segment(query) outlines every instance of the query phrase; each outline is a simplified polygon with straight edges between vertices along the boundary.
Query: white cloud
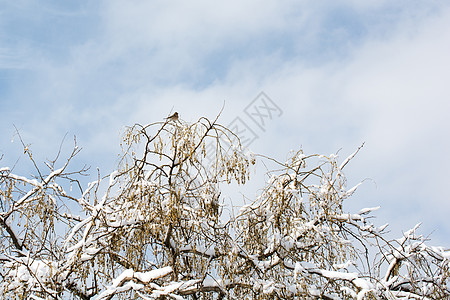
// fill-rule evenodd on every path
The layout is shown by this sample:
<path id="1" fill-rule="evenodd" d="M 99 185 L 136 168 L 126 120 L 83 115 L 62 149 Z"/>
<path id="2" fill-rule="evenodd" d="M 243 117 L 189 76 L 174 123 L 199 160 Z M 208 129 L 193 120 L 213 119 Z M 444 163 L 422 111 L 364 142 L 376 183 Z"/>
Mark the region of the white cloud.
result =
<path id="1" fill-rule="evenodd" d="M 450 142 L 446 136 L 450 129 L 448 120 L 450 89 L 446 81 L 450 74 L 450 59 L 448 55 L 450 44 L 450 33 L 444 28 L 449 28 L 450 12 L 447 8 L 435 18 L 421 20 L 421 24 L 411 24 L 408 19 L 386 38 L 366 41 L 362 47 L 354 49 L 351 58 L 343 62 L 334 63 L 310 70 L 294 65 L 285 70 L 277 82 L 266 81 L 276 95 L 285 95 L 286 99 L 290 99 L 286 117 L 299 133 L 314 144 L 318 144 L 326 151 L 332 151 L 341 146 L 347 151 L 359 142 L 366 141 L 366 146 L 355 163 L 359 167 L 351 170 L 363 178 L 370 177 L 377 181 L 378 188 L 364 194 L 368 201 L 381 203 L 387 210 L 396 231 L 424 218 L 428 230 L 439 221 L 438 237 L 445 240 L 444 236 L 450 229 L 450 225 L 446 221 L 446 213 L 450 207 L 446 190 L 449 178 L 450 159 L 444 154 L 450 152 Z"/>

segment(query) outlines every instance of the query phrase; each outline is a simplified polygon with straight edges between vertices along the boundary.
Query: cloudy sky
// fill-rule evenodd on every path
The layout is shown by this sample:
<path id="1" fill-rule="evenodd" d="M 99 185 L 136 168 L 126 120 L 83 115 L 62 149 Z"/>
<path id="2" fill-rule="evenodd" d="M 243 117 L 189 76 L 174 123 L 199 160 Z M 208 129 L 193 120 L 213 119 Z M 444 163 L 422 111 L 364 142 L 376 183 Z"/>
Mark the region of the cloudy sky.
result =
<path id="1" fill-rule="evenodd" d="M 450 183 L 450 83 L 450 3 L 446 1 L 355 1 L 256 1 L 252 0 L 219 2 L 205 1 L 58 1 L 0 0 L 0 156 L 0 167 L 25 162 L 15 132 L 15 125 L 36 157 L 43 160 L 54 156 L 65 134 L 76 137 L 83 150 L 76 163 L 100 167 L 104 175 L 113 170 L 119 151 L 120 134 L 126 125 L 159 121 L 175 110 L 185 121 L 194 121 L 201 116 L 215 117 L 225 103 L 221 119 L 225 125 L 238 118 L 259 137 L 250 145 L 252 151 L 284 160 L 289 150 L 303 148 L 306 153 L 340 154 L 344 158 L 365 141 L 365 146 L 345 171 L 351 185 L 369 177 L 348 204 L 352 208 L 382 205 L 376 223 L 391 223 L 395 237 L 422 220 L 422 233 L 431 235 L 436 244 L 450 245 L 450 198 L 448 190 Z M 263 91 L 279 109 L 260 128 L 247 114 Z M 65 143 L 70 147 L 70 137 Z"/>

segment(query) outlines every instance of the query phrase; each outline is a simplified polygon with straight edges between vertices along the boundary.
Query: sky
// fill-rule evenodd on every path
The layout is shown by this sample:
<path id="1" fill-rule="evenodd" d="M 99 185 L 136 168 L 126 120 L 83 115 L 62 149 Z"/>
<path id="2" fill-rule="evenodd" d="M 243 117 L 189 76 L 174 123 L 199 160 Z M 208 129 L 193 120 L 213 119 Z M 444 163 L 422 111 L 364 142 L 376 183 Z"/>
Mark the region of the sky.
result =
<path id="1" fill-rule="evenodd" d="M 349 186 L 364 180 L 363 184 L 348 202 L 348 208 L 353 210 L 380 205 L 375 222 L 379 224 L 389 223 L 395 237 L 422 221 L 421 233 L 430 236 L 434 244 L 450 247 L 450 197 L 447 189 L 450 183 L 450 143 L 449 139 L 450 85 L 450 2 L 433 0 L 421 1 L 358 1 L 354 0 L 332 1 L 261 1 L 247 0 L 222 2 L 202 1 L 58 1 L 0 0 L 0 157 L 0 166 L 16 166 L 16 170 L 31 174 L 16 134 L 17 129 L 37 160 L 43 161 L 55 156 L 65 135 L 64 147 L 71 149 L 73 134 L 83 149 L 74 164 L 86 164 L 106 174 L 114 170 L 120 150 L 120 135 L 128 124 L 158 122 L 176 110 L 184 121 L 192 122 L 203 116 L 214 118 L 224 106 L 220 120 L 224 125 L 240 123 L 255 135 L 248 149 L 284 161 L 291 150 L 303 149 L 305 153 L 339 154 L 342 160 L 364 142 L 364 147 L 346 169 Z M 261 127 L 253 111 L 257 107 L 268 116 Z M 273 110 L 265 110 L 261 103 L 270 104 Z"/>

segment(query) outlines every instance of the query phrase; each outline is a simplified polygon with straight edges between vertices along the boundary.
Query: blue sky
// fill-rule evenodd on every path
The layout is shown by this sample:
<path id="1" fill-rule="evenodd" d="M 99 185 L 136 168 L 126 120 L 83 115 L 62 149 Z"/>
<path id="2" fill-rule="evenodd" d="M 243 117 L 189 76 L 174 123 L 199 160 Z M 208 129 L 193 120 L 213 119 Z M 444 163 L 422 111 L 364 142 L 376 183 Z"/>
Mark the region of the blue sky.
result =
<path id="1" fill-rule="evenodd" d="M 17 127 L 37 158 L 46 159 L 55 154 L 64 135 L 76 135 L 83 151 L 76 162 L 100 167 L 104 174 L 113 170 L 119 151 L 120 133 L 126 125 L 159 121 L 175 109 L 186 121 L 193 121 L 201 116 L 214 117 L 226 101 L 222 119 L 226 125 L 238 116 L 245 117 L 243 110 L 263 90 L 283 111 L 282 116 L 275 119 L 250 147 L 254 152 L 267 154 L 283 160 L 290 149 L 302 148 L 308 153 L 332 154 L 337 151 L 345 157 L 363 142 L 367 144 L 346 171 L 351 184 L 370 177 L 349 202 L 351 208 L 381 205 L 378 223 L 390 222 L 396 235 L 422 221 L 424 235 L 433 231 L 432 240 L 450 246 L 450 224 L 447 215 L 450 210 L 450 201 L 447 189 L 450 182 L 449 133 L 450 91 L 450 6 L 447 1 L 256 1 L 252 0 L 223 2 L 199 1 L 39 1 L 0 1 L 0 153 L 4 155 L 0 165 L 13 165 L 20 156 L 20 144 L 10 142 Z"/>

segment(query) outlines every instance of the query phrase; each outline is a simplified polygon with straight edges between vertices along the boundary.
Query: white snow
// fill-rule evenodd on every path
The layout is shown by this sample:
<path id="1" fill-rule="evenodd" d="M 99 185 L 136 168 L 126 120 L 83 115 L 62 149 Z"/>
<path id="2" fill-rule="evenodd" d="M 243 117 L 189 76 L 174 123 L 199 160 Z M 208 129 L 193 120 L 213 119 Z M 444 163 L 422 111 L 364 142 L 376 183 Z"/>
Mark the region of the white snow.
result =
<path id="1" fill-rule="evenodd" d="M 376 206 L 378 207 L 365 208 L 361 209 L 358 213 L 359 215 L 366 214 L 370 213 L 377 210 L 381 208 L 380 206 Z"/>
<path id="2" fill-rule="evenodd" d="M 135 290 L 139 290 L 145 287 L 141 284 L 137 284 L 132 280 L 135 279 L 143 283 L 148 283 L 154 280 L 165 276 L 169 274 L 173 271 L 171 267 L 163 267 L 163 268 L 150 271 L 146 272 L 134 272 L 132 269 L 128 269 L 122 272 L 118 277 L 114 279 L 111 286 L 106 290 L 99 294 L 99 295 L 96 299 L 98 300 L 103 299 L 122 291 L 126 291 L 131 289 Z"/>

